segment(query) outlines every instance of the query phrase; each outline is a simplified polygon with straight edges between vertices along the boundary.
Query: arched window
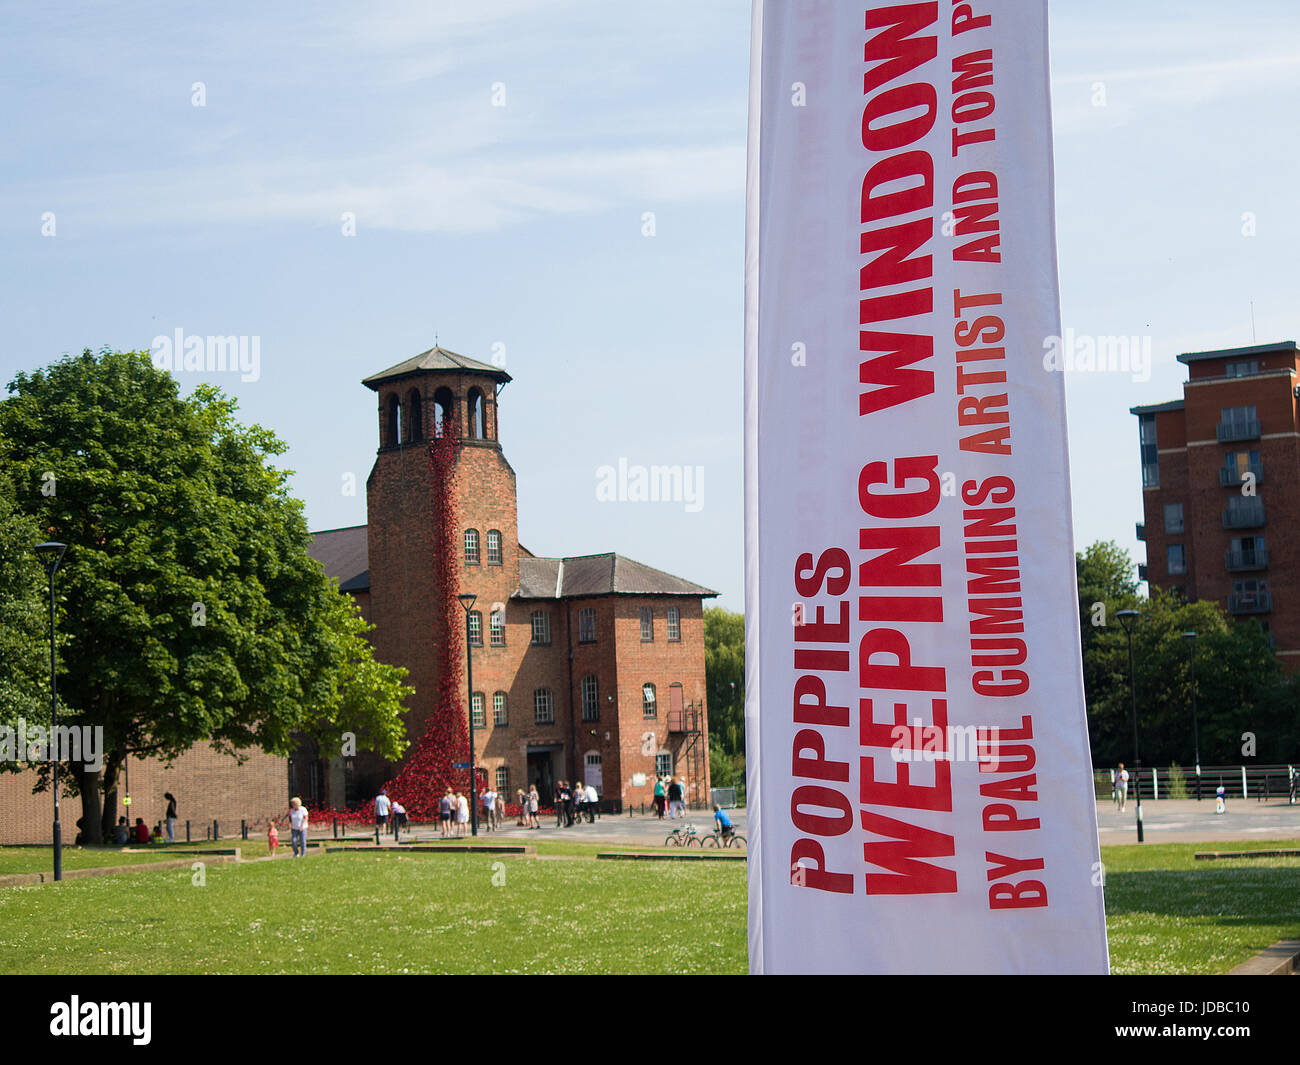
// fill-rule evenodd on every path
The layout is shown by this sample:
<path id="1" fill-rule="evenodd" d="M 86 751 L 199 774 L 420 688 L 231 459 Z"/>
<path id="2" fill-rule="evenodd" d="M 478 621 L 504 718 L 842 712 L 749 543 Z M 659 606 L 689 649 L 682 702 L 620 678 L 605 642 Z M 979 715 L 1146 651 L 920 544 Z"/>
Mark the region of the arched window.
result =
<path id="1" fill-rule="evenodd" d="M 396 447 L 402 442 L 401 429 L 401 403 L 398 395 L 394 393 L 389 395 L 387 402 L 387 417 L 384 446 Z"/>
<path id="2" fill-rule="evenodd" d="M 483 439 L 485 435 L 484 423 L 485 419 L 483 393 L 477 388 L 472 388 L 468 395 L 468 436 L 473 439 Z"/>
<path id="3" fill-rule="evenodd" d="M 422 410 L 422 398 L 418 389 L 412 389 L 407 397 L 405 427 L 408 441 L 417 442 L 423 439 Z"/>
<path id="4" fill-rule="evenodd" d="M 467 529 L 464 534 L 464 541 L 465 563 L 476 565 L 480 563 L 479 536 L 477 529 Z"/>
<path id="5" fill-rule="evenodd" d="M 502 565 L 502 538 L 500 530 L 488 530 L 486 537 L 487 561 L 489 565 Z"/>
<path id="6" fill-rule="evenodd" d="M 433 398 L 434 432 L 436 437 L 441 437 L 444 431 L 444 427 L 448 424 L 452 413 L 453 396 L 449 388 L 441 387 L 435 391 Z"/>
<path id="7" fill-rule="evenodd" d="M 494 726 L 500 727 L 508 725 L 508 716 L 507 693 L 503 691 L 498 691 L 493 694 L 493 720 Z"/>
<path id="8" fill-rule="evenodd" d="M 653 718 L 657 717 L 657 708 L 656 689 L 654 684 L 646 682 L 643 686 L 642 690 L 643 694 L 643 718 Z"/>

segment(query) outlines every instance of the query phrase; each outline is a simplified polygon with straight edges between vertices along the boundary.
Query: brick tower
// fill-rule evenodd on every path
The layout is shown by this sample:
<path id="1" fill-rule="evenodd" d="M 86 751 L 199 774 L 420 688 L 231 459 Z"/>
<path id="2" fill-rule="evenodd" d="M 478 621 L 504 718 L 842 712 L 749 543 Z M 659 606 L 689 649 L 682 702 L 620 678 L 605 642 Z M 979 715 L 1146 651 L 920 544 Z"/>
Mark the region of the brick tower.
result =
<path id="1" fill-rule="evenodd" d="M 436 347 L 363 380 L 378 396 L 379 449 L 367 485 L 369 586 L 373 645 L 378 659 L 408 667 L 415 692 L 408 701 L 407 732 L 412 744 L 420 738 L 433 714 L 447 652 L 464 655 L 464 638 L 446 641 L 447 607 L 464 590 L 477 595 L 474 611 L 487 619 L 493 604 L 507 602 L 519 579 L 515 472 L 504 458 L 498 438 L 497 391 L 512 379 L 503 369 Z M 449 432 L 459 443 L 447 508 L 440 512 L 451 516 L 455 551 L 450 573 L 451 587 L 435 565 L 436 521 L 440 488 L 430 456 L 430 441 Z M 374 776 L 380 765 L 360 759 L 358 769 L 366 776 Z M 479 688 L 479 670 L 488 664 L 475 661 L 475 688 Z M 465 694 L 462 690 L 455 701 L 464 713 Z M 460 634 L 466 622 L 456 606 Z M 476 547 L 480 563 L 470 563 Z"/>

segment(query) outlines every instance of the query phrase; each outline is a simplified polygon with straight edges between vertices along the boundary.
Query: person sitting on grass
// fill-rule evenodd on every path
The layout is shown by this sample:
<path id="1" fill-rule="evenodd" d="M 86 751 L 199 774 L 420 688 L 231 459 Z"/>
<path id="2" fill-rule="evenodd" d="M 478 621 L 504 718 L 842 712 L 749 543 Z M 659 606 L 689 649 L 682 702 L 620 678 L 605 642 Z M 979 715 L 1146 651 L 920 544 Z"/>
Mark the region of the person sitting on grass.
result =
<path id="1" fill-rule="evenodd" d="M 728 814 L 718 804 L 714 804 L 713 807 L 715 821 L 724 841 L 729 839 L 734 833 L 734 826 Z"/>
<path id="2" fill-rule="evenodd" d="M 134 829 L 134 842 L 141 844 L 147 844 L 150 840 L 149 830 L 142 817 L 137 817 Z"/>
<path id="3" fill-rule="evenodd" d="M 268 845 L 270 857 L 274 858 L 279 842 L 277 824 L 275 818 L 270 818 L 268 826 Z"/>
<path id="4" fill-rule="evenodd" d="M 117 825 L 114 831 L 114 843 L 118 845 L 124 845 L 128 843 L 130 839 L 130 829 L 126 817 L 119 817 Z"/>
<path id="5" fill-rule="evenodd" d="M 161 823 L 157 823 L 154 827 L 150 841 L 155 844 L 161 844 L 163 841 L 163 837 Z"/>

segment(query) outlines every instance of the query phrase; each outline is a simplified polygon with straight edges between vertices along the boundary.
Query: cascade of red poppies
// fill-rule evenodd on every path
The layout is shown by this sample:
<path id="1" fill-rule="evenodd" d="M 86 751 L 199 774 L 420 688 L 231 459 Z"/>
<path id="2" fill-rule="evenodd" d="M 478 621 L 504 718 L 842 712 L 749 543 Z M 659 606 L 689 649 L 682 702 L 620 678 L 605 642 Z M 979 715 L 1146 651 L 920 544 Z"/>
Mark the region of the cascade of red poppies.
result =
<path id="1" fill-rule="evenodd" d="M 467 715 L 461 708 L 464 697 L 465 614 L 456 597 L 458 549 L 455 491 L 460 441 L 448 430 L 429 442 L 428 455 L 431 477 L 431 495 L 428 517 L 430 536 L 430 559 L 442 606 L 435 616 L 430 638 L 436 659 L 437 686 L 433 710 L 397 776 L 384 785 L 389 796 L 403 805 L 412 821 L 437 820 L 439 800 L 447 786 L 468 793 L 468 771 L 453 769 L 453 762 L 469 762 Z M 313 816 L 327 820 L 335 818 L 344 823 L 373 823 L 375 802 L 371 799 L 353 809 L 313 809 Z"/>

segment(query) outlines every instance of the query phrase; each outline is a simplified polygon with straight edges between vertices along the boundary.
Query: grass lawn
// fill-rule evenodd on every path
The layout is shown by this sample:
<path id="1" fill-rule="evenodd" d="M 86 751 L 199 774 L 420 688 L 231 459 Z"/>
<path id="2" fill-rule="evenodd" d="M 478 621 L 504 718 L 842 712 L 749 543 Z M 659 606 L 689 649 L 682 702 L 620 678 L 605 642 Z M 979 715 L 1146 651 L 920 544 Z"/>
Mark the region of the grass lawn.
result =
<path id="1" fill-rule="evenodd" d="M 208 865 L 204 886 L 194 886 L 190 870 L 138 872 L 48 886 L 0 889 L 0 973 L 377 973 L 516 972 L 743 973 L 747 968 L 745 863 L 549 861 L 497 855 L 406 855 L 388 852 L 233 865 Z M 1297 841 L 1103 847 L 1112 967 L 1116 973 L 1212 973 L 1225 971 L 1278 939 L 1300 937 L 1300 858 L 1194 862 L 1195 851 L 1297 847 Z M 538 856 L 589 858 L 601 850 L 636 849 L 601 843 L 539 842 Z M 138 856 L 115 852 L 69 851 L 87 864 L 110 860 L 182 857 L 189 848 L 178 845 Z M 247 858 L 265 854 L 265 842 L 239 843 Z M 0 851 L 2 861 L 28 849 Z"/>
<path id="2" fill-rule="evenodd" d="M 535 860 L 507 857 L 376 854 L 207 867 L 205 886 L 193 886 L 189 870 L 144 872 L 72 881 L 56 886 L 0 889 L 0 973 L 548 973 L 552 972 L 741 973 L 746 969 L 745 863 L 633 863 Z"/>
<path id="3" fill-rule="evenodd" d="M 1102 857 L 1106 870 L 1105 893 L 1111 965 L 1115 974 L 1207 974 L 1224 972 L 1280 939 L 1300 938 L 1300 858 L 1195 861 L 1194 852 L 1298 848 L 1300 840 L 1185 844 L 1149 844 L 1102 847 Z"/>

